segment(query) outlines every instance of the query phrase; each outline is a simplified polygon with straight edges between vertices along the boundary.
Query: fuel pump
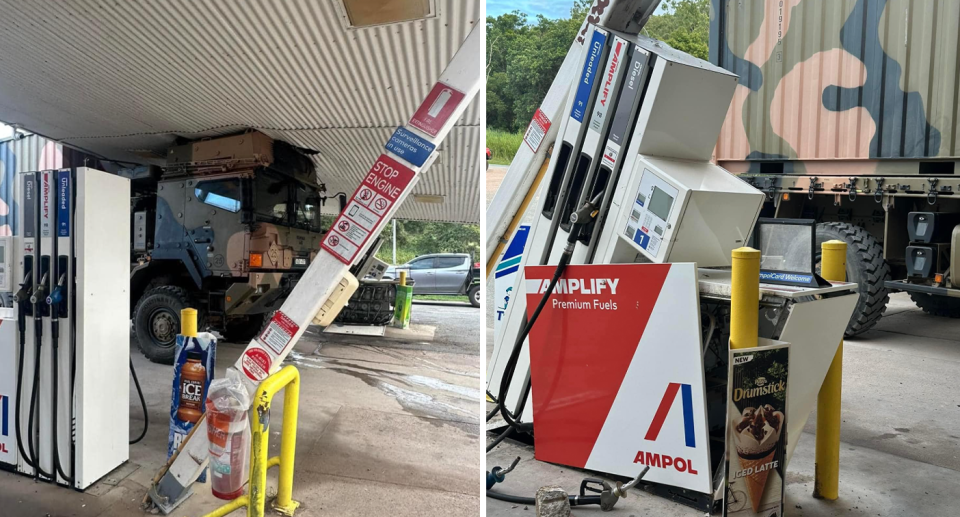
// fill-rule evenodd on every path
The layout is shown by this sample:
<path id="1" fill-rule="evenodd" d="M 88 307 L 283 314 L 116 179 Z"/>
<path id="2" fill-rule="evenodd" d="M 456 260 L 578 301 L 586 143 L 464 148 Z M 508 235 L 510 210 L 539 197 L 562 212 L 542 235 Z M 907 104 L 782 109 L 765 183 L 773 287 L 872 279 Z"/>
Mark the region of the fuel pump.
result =
<path id="1" fill-rule="evenodd" d="M 733 280 L 730 269 L 734 251 L 749 244 L 765 195 L 709 161 L 737 83 L 736 75 L 652 39 L 599 26 L 589 29 L 581 54 L 582 74 L 565 105 L 568 114 L 559 131 L 559 147 L 531 206 L 533 221 L 503 322 L 488 368 L 487 393 L 496 394 L 496 408 L 488 413 L 488 422 L 499 416 L 508 427 L 496 440 L 518 431 L 533 434 L 536 457 L 544 461 L 633 478 L 644 468 L 650 469 L 645 478 L 673 497 L 684 497 L 706 510 L 722 495 L 727 376 Z M 803 287 L 761 284 L 758 333 L 764 345 L 793 346 L 788 367 L 791 385 L 780 408 L 786 416 L 785 433 L 800 433 L 857 299 L 851 283 L 814 284 Z M 593 69 L 589 63 L 607 47 L 606 67 L 588 92 Z M 538 169 L 537 157 L 524 155 L 518 169 Z M 786 441 L 783 465 L 788 463 L 796 441 Z M 515 191 L 512 196 L 529 200 L 531 192 Z M 591 113 L 587 130 L 576 124 Z M 670 413 L 676 399 L 682 411 Z"/>
<path id="2" fill-rule="evenodd" d="M 116 272 L 128 270 L 129 242 L 102 230 L 108 227 L 127 236 L 129 180 L 93 169 L 81 168 L 22 173 L 17 180 L 21 228 L 11 241 L 17 290 L 13 297 L 16 307 L 16 361 L 14 419 L 17 454 L 13 463 L 19 473 L 82 490 L 128 458 L 128 424 L 126 412 L 116 409 L 127 407 L 128 388 L 126 375 L 109 375 L 104 372 L 127 370 L 129 358 L 129 296 L 126 276 Z"/>

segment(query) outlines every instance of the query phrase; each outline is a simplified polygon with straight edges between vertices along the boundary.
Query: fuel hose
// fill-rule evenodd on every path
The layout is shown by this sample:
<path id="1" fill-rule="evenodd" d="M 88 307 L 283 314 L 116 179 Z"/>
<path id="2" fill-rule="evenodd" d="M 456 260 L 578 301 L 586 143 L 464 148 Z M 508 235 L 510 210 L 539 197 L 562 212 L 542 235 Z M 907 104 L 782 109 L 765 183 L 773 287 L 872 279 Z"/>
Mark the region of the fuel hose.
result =
<path id="1" fill-rule="evenodd" d="M 569 234 L 566 245 L 550 282 L 535 310 L 522 329 L 516 340 L 504 370 L 495 407 L 487 415 L 487 422 L 499 413 L 510 427 L 518 431 L 529 433 L 533 428 L 532 424 L 518 422 L 529 394 L 530 389 L 529 378 L 525 381 L 523 392 L 513 413 L 506 408 L 506 394 L 513 379 L 523 344 L 558 282 L 570 260 L 579 235 L 583 227 L 597 215 L 597 209 L 603 198 L 602 191 L 570 216 L 570 222 L 574 224 Z"/>

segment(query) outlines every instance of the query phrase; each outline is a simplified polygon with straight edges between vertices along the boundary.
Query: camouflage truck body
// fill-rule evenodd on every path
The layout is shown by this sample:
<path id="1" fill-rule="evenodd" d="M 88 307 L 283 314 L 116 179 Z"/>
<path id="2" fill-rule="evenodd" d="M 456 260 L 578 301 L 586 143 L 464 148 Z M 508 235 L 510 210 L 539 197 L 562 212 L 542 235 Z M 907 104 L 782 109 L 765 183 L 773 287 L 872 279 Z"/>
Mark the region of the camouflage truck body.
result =
<path id="1" fill-rule="evenodd" d="M 179 323 L 178 306 L 186 302 L 201 309 L 206 326 L 222 333 L 229 340 L 247 340 L 260 329 L 264 316 L 279 307 L 317 253 L 323 235 L 320 223 L 320 195 L 312 162 L 292 147 L 256 132 L 187 144 L 170 149 L 165 167 L 161 170 L 145 167 L 127 173 L 134 181 L 131 291 L 134 324 L 143 352 L 153 359 L 167 360 L 169 341 Z"/>
<path id="2" fill-rule="evenodd" d="M 870 329 L 882 315 L 890 289 L 905 290 L 927 312 L 960 317 L 960 268 L 951 276 L 949 266 L 960 249 L 960 232 L 954 242 L 912 243 L 908 229 L 909 213 L 960 214 L 960 177 L 955 165 L 960 161 L 960 102 L 960 2 L 949 0 L 769 0 L 763 1 L 711 0 L 710 61 L 740 75 L 740 81 L 716 147 L 717 163 L 769 194 L 762 216 L 818 220 L 818 240 L 841 238 L 848 242 L 848 277 L 860 284 L 861 300 L 848 328 L 848 336 Z M 935 267 L 918 275 L 915 251 L 919 243 L 928 250 Z"/>

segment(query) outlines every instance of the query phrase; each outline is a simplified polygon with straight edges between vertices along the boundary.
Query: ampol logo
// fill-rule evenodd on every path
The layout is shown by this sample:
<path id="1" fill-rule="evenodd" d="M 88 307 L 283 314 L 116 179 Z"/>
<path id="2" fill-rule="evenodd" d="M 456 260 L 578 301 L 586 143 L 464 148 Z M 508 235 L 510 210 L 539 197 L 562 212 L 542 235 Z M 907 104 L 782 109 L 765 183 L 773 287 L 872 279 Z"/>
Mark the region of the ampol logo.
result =
<path id="1" fill-rule="evenodd" d="M 692 389 L 691 384 L 669 383 L 661 402 L 644 438 L 649 441 L 656 441 L 659 435 L 661 429 L 674 403 L 677 393 L 682 387 L 683 410 L 683 414 L 685 434 L 685 443 L 687 447 L 695 448 L 696 444 L 693 417 Z"/>
<path id="2" fill-rule="evenodd" d="M 684 424 L 685 446 L 696 449 L 696 443 L 693 416 L 692 388 L 690 384 L 669 383 L 663 397 L 645 436 L 645 440 L 656 441 L 670 411 L 674 404 L 678 392 L 682 392 L 682 413 Z M 694 467 L 692 460 L 668 455 L 648 452 L 638 451 L 633 462 L 654 467 L 664 468 L 673 467 L 678 471 L 696 475 L 698 472 Z"/>
<path id="3" fill-rule="evenodd" d="M 3 437 L 9 436 L 9 396 L 4 395 L 0 395 L 0 435 L 5 436 Z M 0 444 L 0 452 L 6 452 L 4 449 L 4 444 Z"/>

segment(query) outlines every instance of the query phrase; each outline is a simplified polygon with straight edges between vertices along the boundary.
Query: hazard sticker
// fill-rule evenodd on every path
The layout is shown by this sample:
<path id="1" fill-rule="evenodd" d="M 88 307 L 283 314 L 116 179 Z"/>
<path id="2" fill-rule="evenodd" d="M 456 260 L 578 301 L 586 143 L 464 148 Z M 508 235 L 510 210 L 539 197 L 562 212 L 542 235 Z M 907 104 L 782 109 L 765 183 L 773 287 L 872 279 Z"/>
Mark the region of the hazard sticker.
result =
<path id="1" fill-rule="evenodd" d="M 354 193 L 347 205 L 321 243 L 322 248 L 335 256 L 345 264 L 351 265 L 360 251 L 399 200 L 415 176 L 413 170 L 386 155 L 381 155 L 367 174 L 362 183 Z"/>
<path id="2" fill-rule="evenodd" d="M 369 232 L 347 218 L 341 218 L 337 223 L 336 228 L 338 232 L 354 244 L 358 245 L 364 242 L 369 234 Z"/>
<path id="3" fill-rule="evenodd" d="M 433 137 L 437 136 L 445 123 L 446 123 L 465 97 L 464 93 L 442 82 L 437 82 L 431 91 L 410 120 L 409 124 Z"/>
<path id="4" fill-rule="evenodd" d="M 266 378 L 269 372 L 271 360 L 267 352 L 259 348 L 251 348 L 245 351 L 241 359 L 241 365 L 244 372 L 247 377 L 255 381 L 260 382 Z"/>
<path id="5" fill-rule="evenodd" d="M 354 221 L 368 230 L 372 230 L 380 220 L 380 217 L 375 213 L 365 207 L 354 201 L 348 204 L 341 217 L 344 215 L 348 218 Z"/>
<path id="6" fill-rule="evenodd" d="M 361 186 L 357 192 L 355 196 L 355 200 L 358 201 L 367 207 L 373 201 L 376 195 L 370 188 L 365 186 Z"/>
<path id="7" fill-rule="evenodd" d="M 543 141 L 551 125 L 549 118 L 538 108 L 532 119 L 524 136 L 524 140 L 533 152 L 536 153 Z"/>
<path id="8" fill-rule="evenodd" d="M 373 202 L 369 206 L 370 210 L 380 216 L 384 215 L 391 205 L 390 201 L 383 196 L 377 195 Z"/>
<path id="9" fill-rule="evenodd" d="M 299 329 L 299 326 L 282 312 L 278 310 L 271 319 L 270 323 L 262 333 L 259 338 L 260 342 L 279 356 L 291 341 Z"/>

